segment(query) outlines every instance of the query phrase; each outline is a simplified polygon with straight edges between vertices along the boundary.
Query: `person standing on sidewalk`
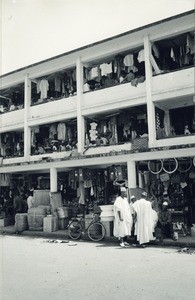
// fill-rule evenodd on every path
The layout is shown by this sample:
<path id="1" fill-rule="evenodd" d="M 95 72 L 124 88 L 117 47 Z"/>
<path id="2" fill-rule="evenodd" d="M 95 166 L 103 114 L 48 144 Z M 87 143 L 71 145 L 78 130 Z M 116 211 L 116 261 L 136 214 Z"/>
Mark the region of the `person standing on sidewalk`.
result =
<path id="1" fill-rule="evenodd" d="M 165 238 L 170 238 L 174 239 L 173 230 L 173 225 L 171 219 L 171 213 L 168 209 L 168 203 L 169 202 L 165 201 L 162 203 L 162 207 L 159 213 L 159 217 L 157 225 L 161 230 L 161 234 L 162 234 L 161 240 L 163 240 Z"/>
<path id="2" fill-rule="evenodd" d="M 127 191 L 125 187 L 120 187 L 120 191 L 119 194 L 114 203 L 114 236 L 118 238 L 120 241 L 120 247 L 124 247 L 130 244 L 127 243 L 127 236 L 130 236 L 133 223 L 132 214 L 131 215 L 130 204 L 128 203 L 127 196 Z"/>
<path id="3" fill-rule="evenodd" d="M 132 205 L 135 213 L 135 227 L 136 245 L 141 247 L 145 247 L 145 244 L 152 240 L 154 240 L 153 231 L 152 213 L 152 209 L 151 202 L 147 200 L 147 194 L 146 192 L 142 192 L 142 197 L 138 200 Z"/>
<path id="4" fill-rule="evenodd" d="M 24 212 L 22 210 L 23 206 L 22 208 L 23 201 L 20 195 L 19 194 L 19 193 L 16 189 L 15 194 L 13 201 L 14 210 L 14 214 L 20 213 Z"/>

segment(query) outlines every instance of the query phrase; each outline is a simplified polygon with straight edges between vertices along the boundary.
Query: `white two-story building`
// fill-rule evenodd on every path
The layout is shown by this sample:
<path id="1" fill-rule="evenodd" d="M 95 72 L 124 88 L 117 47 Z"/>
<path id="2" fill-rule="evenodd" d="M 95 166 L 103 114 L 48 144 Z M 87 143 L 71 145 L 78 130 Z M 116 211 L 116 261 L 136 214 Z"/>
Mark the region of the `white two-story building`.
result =
<path id="1" fill-rule="evenodd" d="M 140 188 L 144 189 L 160 203 L 165 196 L 168 200 L 173 213 L 182 215 L 184 222 L 189 226 L 195 222 L 195 37 L 194 33 L 195 25 L 194 10 L 141 27 L 22 68 L 1 76 L 0 81 L 0 142 L 1 154 L 0 175 L 1 193 L 13 193 L 16 189 L 24 193 L 29 189 L 43 190 L 48 189 L 52 192 L 61 191 L 65 205 L 82 205 L 90 209 L 94 203 L 108 204 L 113 202 L 116 184 L 124 183 L 133 194 Z"/>

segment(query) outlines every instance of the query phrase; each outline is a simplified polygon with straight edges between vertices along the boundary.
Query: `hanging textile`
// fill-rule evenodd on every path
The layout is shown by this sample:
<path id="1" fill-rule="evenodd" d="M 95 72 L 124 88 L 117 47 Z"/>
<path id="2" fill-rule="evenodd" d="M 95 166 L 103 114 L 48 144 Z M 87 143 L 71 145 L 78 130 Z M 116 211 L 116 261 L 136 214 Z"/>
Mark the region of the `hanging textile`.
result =
<path id="1" fill-rule="evenodd" d="M 57 133 L 57 125 L 55 124 L 51 124 L 49 127 L 49 137 L 50 139 L 54 139 L 54 135 L 58 134 Z"/>
<path id="2" fill-rule="evenodd" d="M 0 186 L 3 186 L 1 187 L 6 186 L 10 186 L 10 175 L 8 174 L 0 174 Z"/>
<path id="3" fill-rule="evenodd" d="M 66 138 L 66 127 L 65 123 L 59 123 L 57 127 L 58 136 L 58 140 L 65 140 Z"/>
<path id="4" fill-rule="evenodd" d="M 44 79 L 43 78 L 40 82 L 39 87 L 41 94 L 40 98 L 42 99 L 46 99 L 47 98 L 47 94 L 49 89 L 49 85 L 48 80 Z"/>
<path id="5" fill-rule="evenodd" d="M 143 49 L 138 53 L 138 57 L 137 58 L 139 63 L 141 63 L 141 62 L 145 61 L 144 53 L 144 49 Z"/>
<path id="6" fill-rule="evenodd" d="M 62 81 L 60 77 L 58 76 L 56 76 L 54 82 L 55 80 L 55 91 L 57 92 L 61 92 L 61 87 Z"/>
<path id="7" fill-rule="evenodd" d="M 161 124 L 160 119 L 159 113 L 156 113 L 156 130 L 159 129 Z"/>
<path id="8" fill-rule="evenodd" d="M 100 65 L 101 75 L 102 76 L 107 76 L 107 75 L 112 73 L 112 63 L 104 63 Z"/>

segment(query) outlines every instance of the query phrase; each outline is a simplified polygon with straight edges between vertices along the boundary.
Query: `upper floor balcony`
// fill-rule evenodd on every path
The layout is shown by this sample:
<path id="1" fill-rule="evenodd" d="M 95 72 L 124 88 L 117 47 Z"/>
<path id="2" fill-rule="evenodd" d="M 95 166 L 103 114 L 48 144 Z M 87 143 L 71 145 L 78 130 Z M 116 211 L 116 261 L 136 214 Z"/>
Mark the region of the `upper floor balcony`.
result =
<path id="1" fill-rule="evenodd" d="M 0 115 L 0 132 L 4 132 L 11 131 L 15 130 L 17 128 L 19 129 L 24 127 L 24 109 L 19 109 L 17 110 L 16 110 L 8 112 L 1 114 Z"/>
<path id="2" fill-rule="evenodd" d="M 76 96 L 72 96 L 68 98 L 63 98 L 53 101 L 53 100 L 42 102 L 30 107 L 30 111 L 28 121 L 29 126 L 38 125 L 43 123 L 52 122 L 56 122 L 65 119 L 76 118 L 77 104 Z"/>

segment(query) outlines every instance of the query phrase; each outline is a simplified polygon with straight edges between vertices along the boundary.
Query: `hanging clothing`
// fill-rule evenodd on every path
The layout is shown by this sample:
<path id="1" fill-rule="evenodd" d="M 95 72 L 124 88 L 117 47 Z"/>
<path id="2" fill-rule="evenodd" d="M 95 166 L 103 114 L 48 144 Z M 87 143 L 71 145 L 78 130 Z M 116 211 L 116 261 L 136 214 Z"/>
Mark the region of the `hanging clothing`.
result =
<path id="1" fill-rule="evenodd" d="M 175 60 L 175 54 L 173 48 L 171 48 L 171 50 L 170 55 L 173 60 L 174 62 Z"/>
<path id="2" fill-rule="evenodd" d="M 112 73 L 112 63 L 104 63 L 100 65 L 101 75 L 102 76 L 107 76 L 107 75 Z"/>
<path id="3" fill-rule="evenodd" d="M 133 54 L 129 54 L 124 57 L 124 61 L 123 61 L 125 66 L 133 66 L 134 64 L 134 59 Z"/>
<path id="4" fill-rule="evenodd" d="M 134 202 L 132 206 L 136 213 L 137 217 L 137 219 L 135 225 L 135 234 L 137 237 L 137 242 L 138 240 L 140 244 L 148 243 L 150 241 L 154 239 L 153 234 L 153 223 L 151 202 L 148 201 L 142 198 L 141 199 Z"/>
<path id="5" fill-rule="evenodd" d="M 90 78 L 93 79 L 99 76 L 98 67 L 94 67 L 93 69 L 92 67 L 90 74 Z"/>
<path id="6" fill-rule="evenodd" d="M 4 173 L 0 174 L 0 186 L 3 186 L 1 187 L 6 186 L 10 186 L 10 181 L 11 183 L 10 176 L 9 174 L 2 174 Z"/>
<path id="7" fill-rule="evenodd" d="M 121 237 L 130 236 L 133 223 L 133 221 L 130 206 L 126 197 L 122 198 L 121 196 L 118 196 L 115 201 L 114 204 L 114 236 L 117 237 Z M 118 213 L 119 211 L 123 220 L 124 221 L 120 221 Z"/>
<path id="8" fill-rule="evenodd" d="M 58 140 L 65 140 L 66 138 L 66 127 L 65 123 L 59 123 L 57 127 L 58 136 Z"/>
<path id="9" fill-rule="evenodd" d="M 54 139 L 54 137 L 57 133 L 57 125 L 55 124 L 53 124 L 49 126 L 49 137 L 50 139 Z"/>
<path id="10" fill-rule="evenodd" d="M 84 205 L 85 203 L 85 191 L 84 182 L 80 182 L 79 191 L 79 199 L 78 203 Z"/>
<path id="11" fill-rule="evenodd" d="M 56 76 L 54 82 L 55 80 L 55 92 L 61 92 L 61 88 L 62 82 L 61 78 L 58 76 Z"/>
<path id="12" fill-rule="evenodd" d="M 164 128 L 166 136 L 170 136 L 171 131 L 170 128 L 170 119 L 169 110 L 166 110 L 164 114 Z"/>
<path id="13" fill-rule="evenodd" d="M 42 99 L 46 99 L 47 98 L 47 94 L 49 90 L 49 84 L 48 80 L 44 79 L 43 78 L 40 82 L 39 87 L 41 94 L 40 98 Z"/>
<path id="14" fill-rule="evenodd" d="M 190 34 L 187 34 L 186 53 L 195 54 L 195 42 L 193 38 Z"/>
<path id="15" fill-rule="evenodd" d="M 158 58 L 160 57 L 160 53 L 158 48 L 156 44 L 154 43 L 153 42 L 152 49 L 155 57 Z"/>
<path id="16" fill-rule="evenodd" d="M 144 49 L 140 50 L 142 51 L 139 51 L 137 59 L 140 64 L 142 62 L 145 61 L 144 53 Z"/>

